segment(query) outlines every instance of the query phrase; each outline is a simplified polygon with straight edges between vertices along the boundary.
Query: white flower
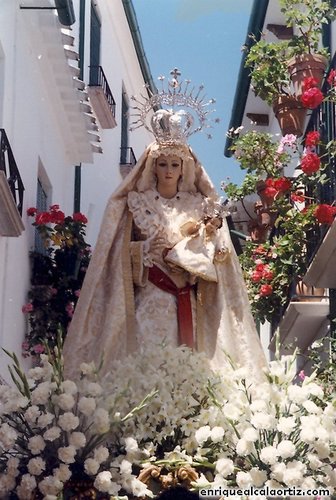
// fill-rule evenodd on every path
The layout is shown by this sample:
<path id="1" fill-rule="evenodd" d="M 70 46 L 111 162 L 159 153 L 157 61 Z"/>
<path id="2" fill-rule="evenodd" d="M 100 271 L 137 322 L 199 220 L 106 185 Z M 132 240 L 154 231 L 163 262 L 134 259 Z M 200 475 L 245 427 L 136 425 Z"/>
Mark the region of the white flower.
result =
<path id="1" fill-rule="evenodd" d="M 296 421 L 295 417 L 280 417 L 278 421 L 277 428 L 277 430 L 287 435 L 291 433 L 295 427 L 296 423 Z"/>
<path id="2" fill-rule="evenodd" d="M 99 408 L 95 411 L 94 416 L 94 420 L 93 429 L 98 433 L 104 434 L 106 431 L 107 433 L 110 428 L 109 416 L 108 411 L 102 408 Z"/>
<path id="3" fill-rule="evenodd" d="M 225 478 L 226 477 L 233 473 L 234 469 L 234 464 L 232 460 L 227 458 L 220 458 L 216 463 L 216 470 L 219 474 Z"/>
<path id="4" fill-rule="evenodd" d="M 17 488 L 16 491 L 20 500 L 27 500 L 27 498 L 30 498 L 32 493 L 35 489 L 37 485 L 35 477 L 34 477 L 29 474 L 24 474 L 21 479 L 20 484 Z"/>
<path id="5" fill-rule="evenodd" d="M 206 425 L 208 426 L 204 426 L 198 429 L 195 434 L 195 438 L 197 442 L 200 446 L 204 444 L 211 435 L 211 431 L 210 426 Z"/>
<path id="6" fill-rule="evenodd" d="M 40 453 L 45 448 L 46 444 L 42 436 L 38 435 L 37 435 L 30 438 L 29 437 L 28 443 L 27 445 L 29 450 L 31 451 L 33 455 L 36 455 Z"/>
<path id="7" fill-rule="evenodd" d="M 250 428 L 245 429 L 242 434 L 242 438 L 246 441 L 249 441 L 254 442 L 258 440 L 259 436 L 259 434 L 257 430 L 252 427 L 248 427 Z"/>
<path id="8" fill-rule="evenodd" d="M 51 424 L 52 423 L 54 419 L 54 415 L 48 412 L 45 413 L 39 416 L 37 421 L 38 425 L 40 428 L 44 428 Z"/>
<path id="9" fill-rule="evenodd" d="M 240 438 L 242 439 L 239 439 L 236 445 L 236 450 L 237 454 L 241 456 L 245 456 L 252 452 L 254 450 L 254 446 L 253 442 L 249 441 L 246 440 L 246 439 Z"/>
<path id="10" fill-rule="evenodd" d="M 86 443 L 86 437 L 84 433 L 80 432 L 72 432 L 69 438 L 69 444 L 73 446 L 77 449 L 84 447 Z"/>
<path id="11" fill-rule="evenodd" d="M 319 470 L 322 466 L 323 464 L 315 454 L 309 453 L 307 456 L 309 463 L 310 467 L 314 470 Z"/>
<path id="12" fill-rule="evenodd" d="M 35 381 L 35 380 L 39 380 L 43 378 L 44 374 L 44 371 L 42 367 L 36 367 L 28 370 L 27 376 Z"/>
<path id="13" fill-rule="evenodd" d="M 92 458 L 89 458 L 85 460 L 84 465 L 85 471 L 90 475 L 96 475 L 98 471 L 100 466 L 99 462 L 98 462 Z"/>
<path id="14" fill-rule="evenodd" d="M 143 482 L 136 478 L 132 478 L 131 483 L 131 493 L 137 497 L 152 497 L 153 495 L 152 493 Z"/>
<path id="15" fill-rule="evenodd" d="M 64 464 L 60 464 L 58 468 L 54 470 L 54 477 L 55 477 L 61 481 L 63 483 L 64 483 L 70 479 L 72 473 L 71 472 L 68 465 Z"/>
<path id="16" fill-rule="evenodd" d="M 62 447 L 58 449 L 58 456 L 61 461 L 67 464 L 74 463 L 77 450 L 74 446 L 68 446 L 66 447 Z"/>
<path id="17" fill-rule="evenodd" d="M 96 402 L 94 398 L 82 397 L 81 397 L 78 403 L 78 408 L 80 412 L 86 416 L 88 416 L 92 415 L 96 408 Z"/>
<path id="18" fill-rule="evenodd" d="M 314 382 L 309 382 L 307 385 L 303 384 L 308 393 L 313 395 L 314 396 L 315 396 L 322 400 L 324 398 L 324 394 L 323 390 L 319 385 Z"/>
<path id="19" fill-rule="evenodd" d="M 41 481 L 39 483 L 38 487 L 42 494 L 46 496 L 47 495 L 53 495 L 57 496 L 57 495 L 63 488 L 63 483 L 57 478 L 53 476 L 47 476 Z"/>
<path id="20" fill-rule="evenodd" d="M 61 430 L 59 427 L 55 426 L 54 426 L 49 429 L 43 434 L 44 439 L 48 441 L 53 441 L 57 439 L 58 439 L 61 434 Z"/>
<path id="21" fill-rule="evenodd" d="M 28 462 L 27 469 L 28 467 L 28 472 L 32 475 L 37 476 L 41 474 L 44 469 L 45 471 L 45 462 L 42 458 L 38 457 L 34 458 L 33 458 Z"/>
<path id="22" fill-rule="evenodd" d="M 278 452 L 276 448 L 272 446 L 267 446 L 260 451 L 260 459 L 265 463 L 271 465 L 275 464 L 277 462 Z"/>
<path id="23" fill-rule="evenodd" d="M 239 471 L 236 476 L 236 481 L 237 485 L 241 488 L 246 488 L 253 485 L 253 480 L 250 473 L 248 472 Z"/>
<path id="24" fill-rule="evenodd" d="M 66 431 L 70 431 L 75 429 L 78 427 L 79 423 L 79 418 L 71 412 L 67 412 L 59 416 L 58 423 L 61 428 Z"/>
<path id="25" fill-rule="evenodd" d="M 271 466 L 272 474 L 271 472 L 271 477 L 277 481 L 280 482 L 284 481 L 283 480 L 283 475 L 286 469 L 286 466 L 284 462 L 278 462 L 280 463 L 275 463 L 275 464 Z"/>
<path id="26" fill-rule="evenodd" d="M 222 427 L 216 426 L 211 430 L 211 434 L 210 437 L 212 441 L 212 442 L 217 443 L 221 441 L 222 441 L 224 434 L 224 430 Z"/>
<path id="27" fill-rule="evenodd" d="M 107 460 L 109 456 L 109 451 L 106 447 L 100 446 L 94 450 L 94 459 L 100 464 Z"/>
<path id="28" fill-rule="evenodd" d="M 98 474 L 94 482 L 94 484 L 95 488 L 101 492 L 106 492 L 110 494 L 111 495 L 117 495 L 120 489 L 120 486 L 112 482 L 112 476 L 110 472 L 108 471 L 103 471 Z"/>
<path id="29" fill-rule="evenodd" d="M 297 467 L 289 467 L 291 468 L 286 468 L 286 469 L 283 474 L 283 481 L 286 485 L 287 486 L 300 486 L 302 483 L 303 479 L 303 475 L 301 470 Z"/>
<path id="30" fill-rule="evenodd" d="M 41 412 L 38 407 L 39 406 L 33 405 L 32 405 L 25 411 L 24 416 L 28 423 L 31 424 L 35 424 L 38 418 L 41 414 Z"/>
<path id="31" fill-rule="evenodd" d="M 276 422 L 275 418 L 271 415 L 264 413 L 260 412 L 256 412 L 251 418 L 250 422 L 255 428 L 260 429 L 270 430 L 274 428 L 276 424 Z"/>
<path id="32" fill-rule="evenodd" d="M 253 481 L 253 485 L 256 487 L 260 487 L 264 485 L 267 479 L 267 473 L 264 471 L 254 467 L 249 472 L 251 476 Z"/>
<path id="33" fill-rule="evenodd" d="M 75 400 L 72 394 L 66 393 L 62 393 L 64 394 L 56 395 L 53 398 L 53 402 L 61 409 L 65 411 L 68 411 L 72 409 L 75 404 Z"/>
<path id="34" fill-rule="evenodd" d="M 313 401 L 307 400 L 302 403 L 302 406 L 310 413 L 312 413 L 317 414 L 322 413 L 322 409 L 316 405 Z"/>
<path id="35" fill-rule="evenodd" d="M 86 393 L 94 397 L 100 396 L 102 394 L 103 390 L 102 386 L 97 383 L 91 382 L 87 385 L 86 389 Z"/>
<path id="36" fill-rule="evenodd" d="M 90 362 L 92 363 L 81 363 L 80 366 L 80 370 L 83 375 L 93 375 L 96 369 L 94 362 Z"/>
<path id="37" fill-rule="evenodd" d="M 0 446 L 6 450 L 10 449 L 14 444 L 18 436 L 17 437 L 17 432 L 10 426 L 6 423 L 3 423 L 0 428 Z"/>
<path id="38" fill-rule="evenodd" d="M 78 388 L 76 384 L 71 380 L 64 380 L 61 385 L 61 389 L 64 393 L 73 395 L 77 394 L 78 390 Z"/>
<path id="39" fill-rule="evenodd" d="M 296 452 L 296 448 L 294 444 L 291 441 L 287 440 L 283 440 L 278 444 L 277 449 L 278 452 L 280 456 L 284 459 L 289 458 L 294 456 Z"/>
<path id="40" fill-rule="evenodd" d="M 31 396 L 31 401 L 33 405 L 45 405 L 48 401 L 50 392 L 52 387 L 50 383 L 48 382 L 43 382 L 36 386 L 36 388 L 32 391 Z"/>
<path id="41" fill-rule="evenodd" d="M 288 398 L 292 401 L 296 403 L 301 404 L 307 399 L 307 391 L 305 386 L 292 385 L 288 387 Z"/>
<path id="42" fill-rule="evenodd" d="M 136 440 L 134 438 L 130 437 L 126 437 L 125 440 L 125 447 L 127 455 L 129 453 L 137 452 L 139 448 L 138 449 L 138 444 Z"/>
<path id="43" fill-rule="evenodd" d="M 128 474 L 132 474 L 132 466 L 131 462 L 128 461 L 124 459 L 121 463 L 120 466 L 120 473 L 128 475 Z"/>

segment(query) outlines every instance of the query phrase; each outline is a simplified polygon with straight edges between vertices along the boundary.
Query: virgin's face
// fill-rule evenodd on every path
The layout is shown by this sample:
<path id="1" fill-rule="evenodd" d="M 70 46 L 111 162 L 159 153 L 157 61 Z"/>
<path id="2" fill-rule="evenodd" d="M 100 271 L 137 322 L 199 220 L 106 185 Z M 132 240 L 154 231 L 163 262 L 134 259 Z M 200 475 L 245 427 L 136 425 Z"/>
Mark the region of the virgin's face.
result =
<path id="1" fill-rule="evenodd" d="M 163 187 L 166 186 L 173 186 L 177 187 L 178 181 L 182 174 L 182 159 L 177 156 L 164 156 L 162 155 L 157 158 L 155 171 L 158 181 L 158 185 Z"/>

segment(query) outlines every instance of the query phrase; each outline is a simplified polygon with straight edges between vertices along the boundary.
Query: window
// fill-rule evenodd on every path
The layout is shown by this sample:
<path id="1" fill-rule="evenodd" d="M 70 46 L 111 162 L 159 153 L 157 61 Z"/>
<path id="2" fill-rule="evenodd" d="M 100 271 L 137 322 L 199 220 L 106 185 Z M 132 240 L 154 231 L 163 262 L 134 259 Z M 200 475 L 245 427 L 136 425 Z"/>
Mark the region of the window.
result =
<path id="1" fill-rule="evenodd" d="M 99 86 L 98 80 L 100 61 L 100 54 L 101 32 L 101 22 L 96 9 L 91 2 L 91 14 L 90 37 L 90 75 L 89 82 L 90 86 Z"/>
<path id="2" fill-rule="evenodd" d="M 3 112 L 4 92 L 5 70 L 5 59 L 4 54 L 1 43 L 0 44 L 0 128 L 2 127 L 3 123 Z"/>
<path id="3" fill-rule="evenodd" d="M 123 90 L 122 95 L 121 130 L 121 147 L 120 164 L 124 165 L 124 164 L 128 163 L 127 159 L 128 145 L 128 137 L 129 119 L 128 115 L 129 107 L 127 96 L 125 91 Z"/>

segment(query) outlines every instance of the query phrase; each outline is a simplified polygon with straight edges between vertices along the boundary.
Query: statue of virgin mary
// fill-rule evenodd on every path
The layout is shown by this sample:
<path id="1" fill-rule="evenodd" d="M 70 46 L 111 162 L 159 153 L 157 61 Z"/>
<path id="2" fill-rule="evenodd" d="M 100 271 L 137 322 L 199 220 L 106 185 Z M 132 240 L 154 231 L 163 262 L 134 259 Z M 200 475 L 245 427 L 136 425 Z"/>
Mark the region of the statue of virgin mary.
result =
<path id="1" fill-rule="evenodd" d="M 67 373 L 76 376 L 80 363 L 94 361 L 99 364 L 103 356 L 103 371 L 108 372 L 115 359 L 120 359 L 146 346 L 158 344 L 183 345 L 206 353 L 212 367 L 216 370 L 224 369 L 229 355 L 235 363 L 248 367 L 251 374 L 260 374 L 266 362 L 251 312 L 239 262 L 232 244 L 227 224 L 219 203 L 217 194 L 206 172 L 191 149 L 182 138 L 178 124 L 181 116 L 171 111 L 159 110 L 151 121 L 157 140 L 147 148 L 133 169 L 109 200 L 103 218 L 100 231 L 75 312 L 64 345 L 65 366 Z M 188 129 L 190 123 L 184 120 Z"/>

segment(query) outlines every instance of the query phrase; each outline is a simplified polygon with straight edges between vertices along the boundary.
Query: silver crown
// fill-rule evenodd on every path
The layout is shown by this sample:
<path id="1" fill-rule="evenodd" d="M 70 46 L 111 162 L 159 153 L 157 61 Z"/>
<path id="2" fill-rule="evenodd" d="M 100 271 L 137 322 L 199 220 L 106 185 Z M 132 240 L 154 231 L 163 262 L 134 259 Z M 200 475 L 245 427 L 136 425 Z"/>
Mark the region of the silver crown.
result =
<path id="1" fill-rule="evenodd" d="M 184 144 L 191 135 L 204 129 L 212 128 L 210 121 L 218 123 L 220 119 L 209 120 L 209 115 L 215 111 L 215 110 L 208 107 L 216 102 L 213 98 L 205 102 L 205 95 L 201 95 L 204 88 L 202 84 L 195 91 L 195 87 L 190 88 L 191 80 L 186 80 L 180 83 L 178 79 L 182 73 L 176 68 L 169 73 L 172 77 L 168 82 L 167 90 L 164 87 L 165 76 L 161 76 L 157 79 L 161 81 L 162 89 L 153 95 L 148 85 L 145 86 L 148 92 L 148 97 L 140 95 L 141 100 L 133 96 L 131 98 L 136 104 L 131 108 L 137 112 L 130 114 L 137 119 L 131 123 L 131 131 L 143 126 L 148 130 L 153 133 L 158 143 L 165 144 Z M 212 138 L 211 134 L 207 134 L 208 138 Z"/>

